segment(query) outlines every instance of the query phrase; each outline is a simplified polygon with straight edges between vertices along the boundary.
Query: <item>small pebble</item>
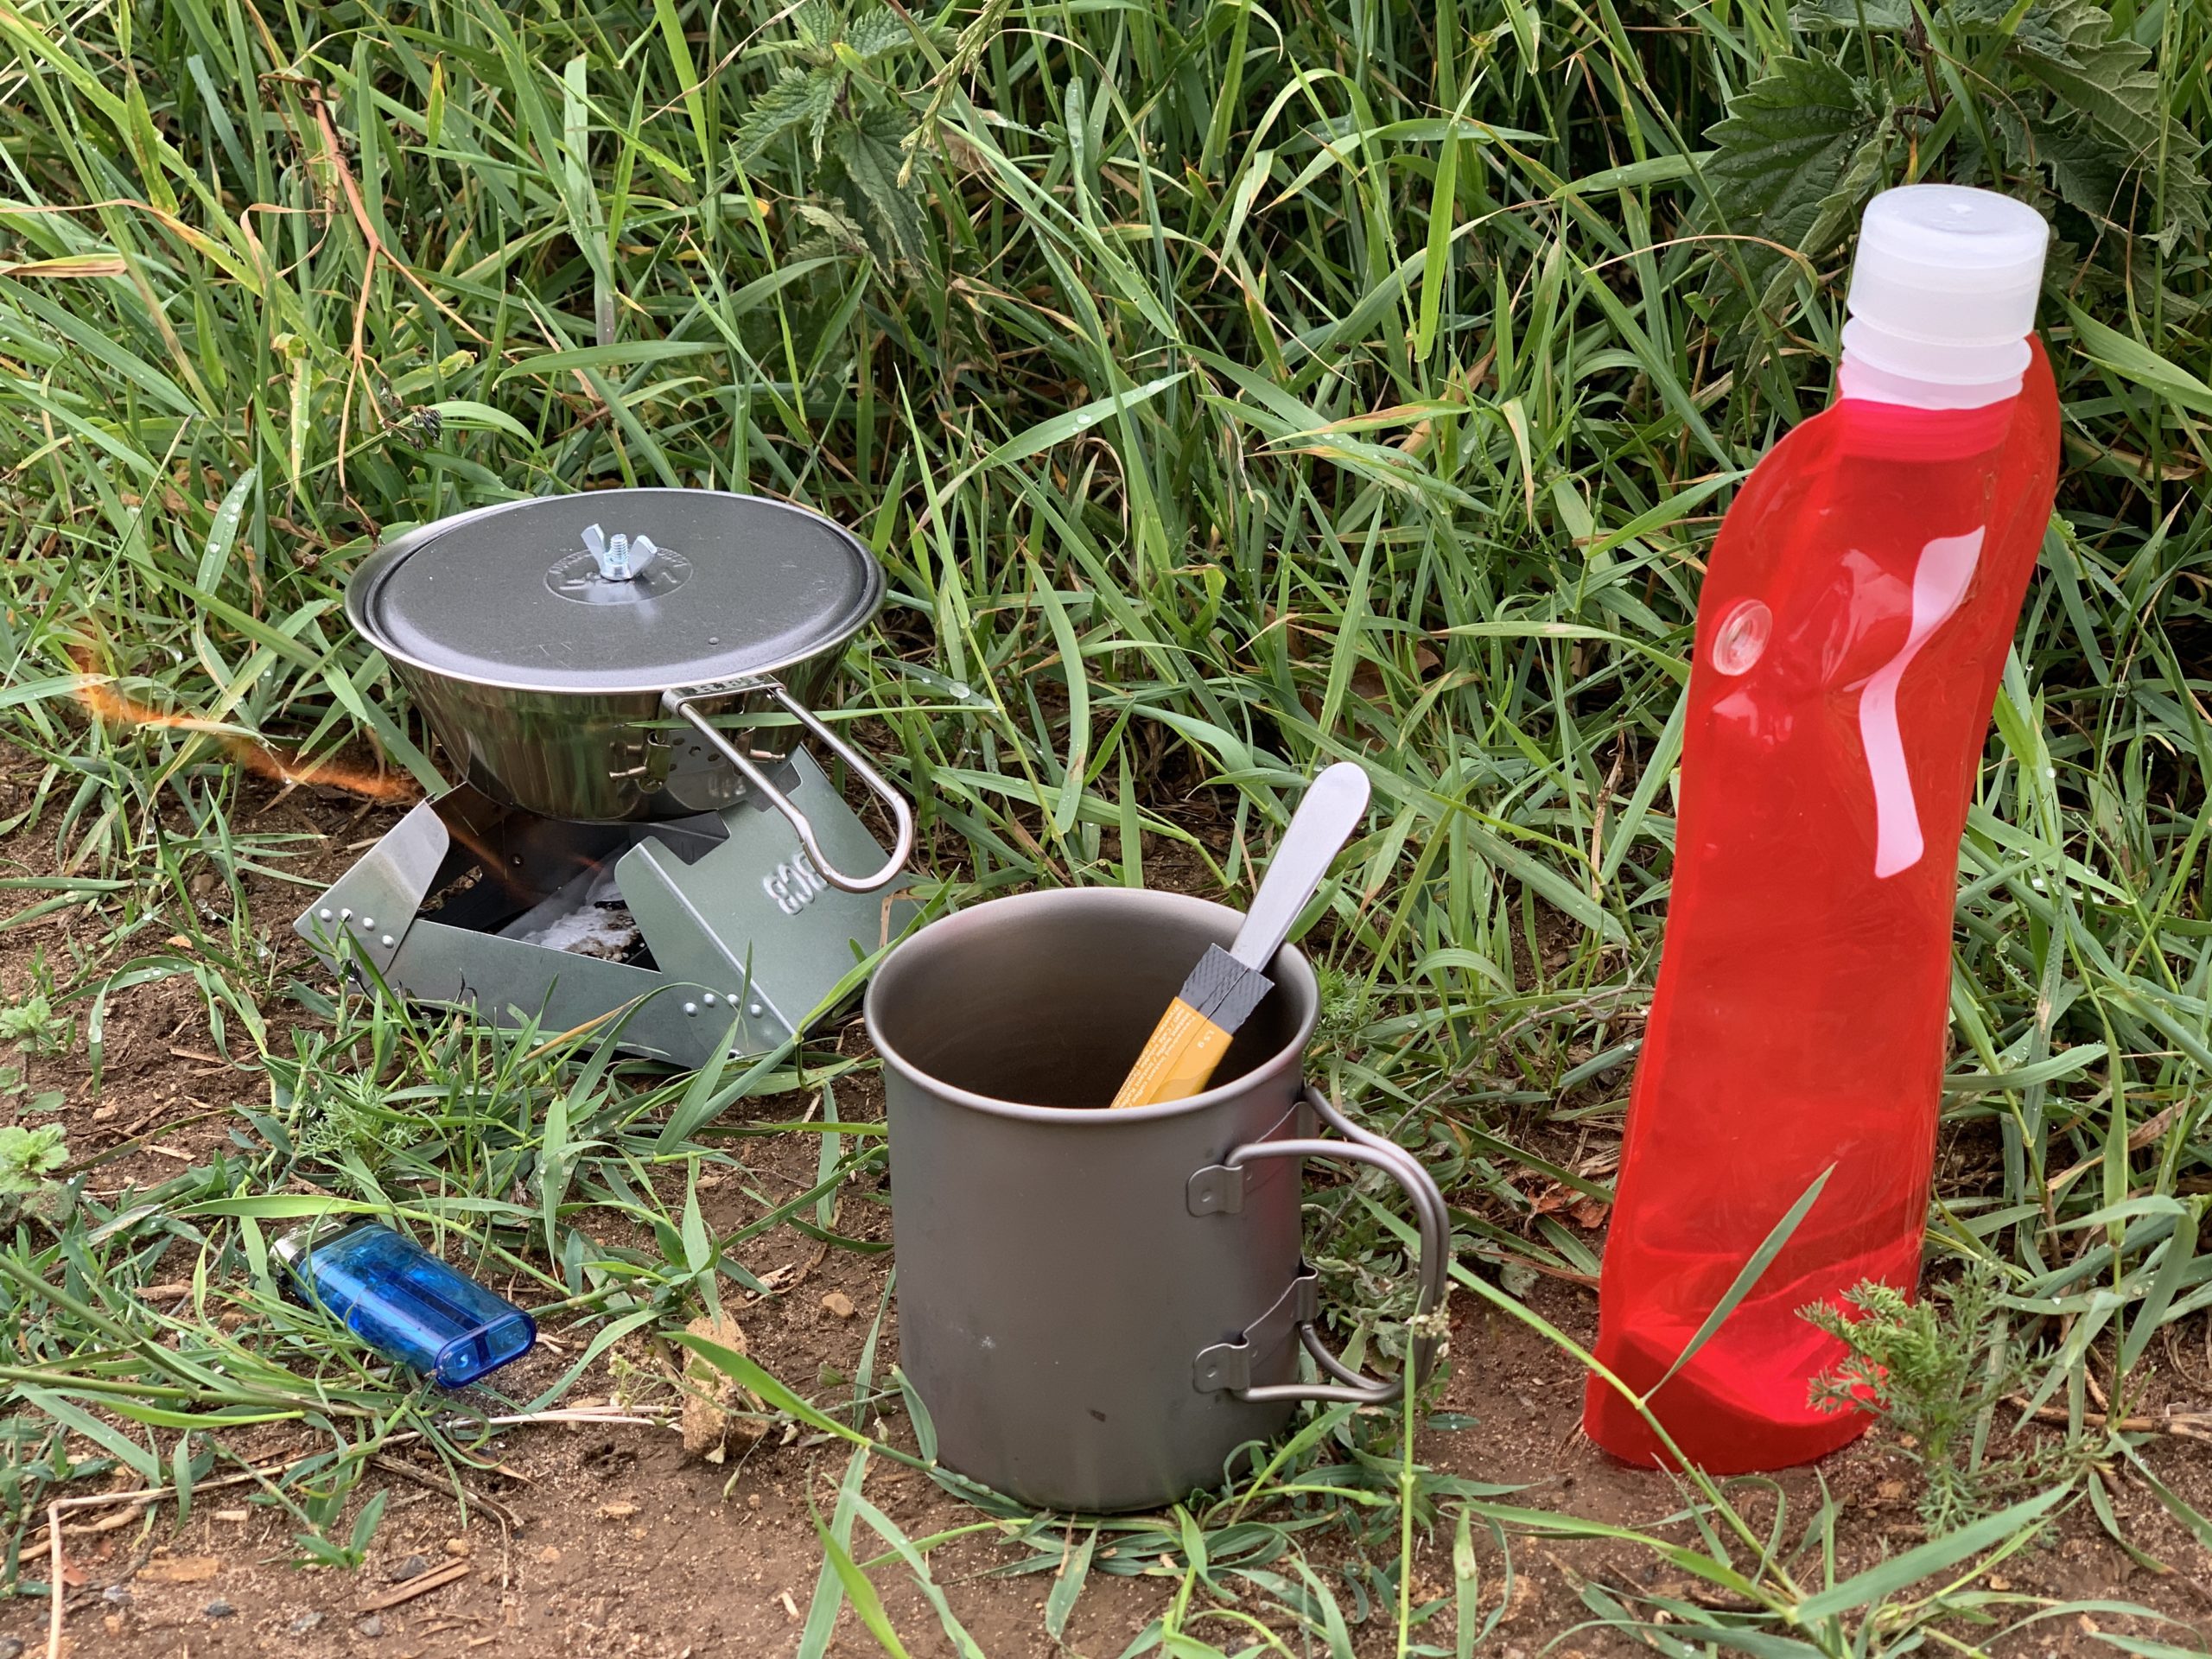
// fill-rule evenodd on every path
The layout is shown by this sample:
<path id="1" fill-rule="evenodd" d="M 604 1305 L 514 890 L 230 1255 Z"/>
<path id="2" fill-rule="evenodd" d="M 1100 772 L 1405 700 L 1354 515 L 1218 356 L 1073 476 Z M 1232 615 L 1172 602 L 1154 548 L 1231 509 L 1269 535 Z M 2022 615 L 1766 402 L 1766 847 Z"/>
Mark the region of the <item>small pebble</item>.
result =
<path id="1" fill-rule="evenodd" d="M 457 1536 L 446 1540 L 443 1551 L 449 1556 L 458 1558 L 466 1558 L 471 1554 L 472 1546 L 469 1540 L 465 1537 Z"/>
<path id="2" fill-rule="evenodd" d="M 215 1620 L 225 1619 L 233 1616 L 234 1609 L 226 1600 L 217 1599 L 207 1603 L 202 1611 L 207 1618 Z"/>
<path id="3" fill-rule="evenodd" d="M 822 1297 L 822 1306 L 835 1317 L 842 1319 L 854 1318 L 858 1310 L 851 1300 L 841 1291 L 832 1290 Z"/>
<path id="4" fill-rule="evenodd" d="M 21 1639 L 10 1637 L 0 1637 L 0 1659 L 19 1659 L 24 1649 L 25 1644 Z"/>
<path id="5" fill-rule="evenodd" d="M 420 1553 L 409 1555 L 391 1568 L 387 1575 L 389 1581 L 396 1583 L 407 1581 L 429 1571 L 431 1563 Z"/>
<path id="6" fill-rule="evenodd" d="M 301 1614 L 290 1621 L 288 1628 L 290 1634 L 302 1637 L 318 1628 L 324 1621 L 324 1614 L 317 1611 L 309 1611 Z"/>
<path id="7" fill-rule="evenodd" d="M 383 1621 L 378 1615 L 371 1614 L 359 1620 L 355 1627 L 357 1633 L 364 1637 L 373 1639 L 381 1637 L 384 1631 Z"/>
<path id="8" fill-rule="evenodd" d="M 119 1605 L 127 1605 L 133 1599 L 129 1586 L 118 1582 L 106 1586 L 102 1592 L 103 1599 L 111 1604 Z"/>

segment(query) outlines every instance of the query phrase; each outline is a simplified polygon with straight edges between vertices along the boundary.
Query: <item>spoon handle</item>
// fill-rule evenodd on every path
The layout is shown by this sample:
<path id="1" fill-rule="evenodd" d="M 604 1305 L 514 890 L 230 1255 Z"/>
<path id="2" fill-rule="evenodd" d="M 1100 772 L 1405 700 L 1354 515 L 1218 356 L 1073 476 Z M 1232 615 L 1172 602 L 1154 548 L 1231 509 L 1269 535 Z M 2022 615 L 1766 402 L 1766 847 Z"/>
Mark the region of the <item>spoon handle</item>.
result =
<path id="1" fill-rule="evenodd" d="M 1329 866 L 1363 817 L 1370 800 L 1370 783 L 1363 768 L 1352 762 L 1340 762 L 1325 768 L 1306 790 L 1265 873 L 1253 903 L 1229 953 L 1245 967 L 1258 972 L 1266 969 L 1327 873 Z"/>
<path id="2" fill-rule="evenodd" d="M 1110 1103 L 1116 1109 L 1183 1099 L 1204 1090 L 1238 1029 L 1273 986 L 1265 971 L 1326 874 L 1329 865 L 1363 817 L 1370 792 L 1367 778 L 1359 766 L 1341 762 L 1326 769 L 1309 785 L 1263 877 L 1258 893 L 1230 950 L 1210 946 L 1166 1011 Z"/>

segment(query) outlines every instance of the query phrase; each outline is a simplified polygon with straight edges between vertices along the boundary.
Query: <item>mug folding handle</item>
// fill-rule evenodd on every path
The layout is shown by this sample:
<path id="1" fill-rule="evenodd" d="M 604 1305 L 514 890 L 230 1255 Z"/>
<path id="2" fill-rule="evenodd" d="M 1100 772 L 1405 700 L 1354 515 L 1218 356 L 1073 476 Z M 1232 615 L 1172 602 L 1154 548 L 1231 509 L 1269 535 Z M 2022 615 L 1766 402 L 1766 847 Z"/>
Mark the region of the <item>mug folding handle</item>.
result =
<path id="1" fill-rule="evenodd" d="M 1440 1338 L 1430 1330 L 1431 1317 L 1444 1303 L 1449 1263 L 1449 1230 L 1445 1200 L 1433 1181 L 1409 1152 L 1348 1120 L 1322 1092 L 1307 1083 L 1302 1098 L 1343 1140 L 1292 1138 L 1249 1143 L 1230 1151 L 1218 1171 L 1239 1171 L 1252 1160 L 1273 1157 L 1323 1157 L 1372 1166 L 1391 1175 L 1411 1198 L 1419 1229 L 1418 1295 L 1413 1325 L 1415 1333 L 1408 1367 L 1418 1388 L 1432 1372 Z M 1390 1382 L 1370 1377 L 1343 1363 L 1325 1345 L 1313 1317 L 1299 1317 L 1296 1326 L 1301 1341 L 1324 1373 L 1338 1379 L 1335 1384 L 1291 1383 L 1238 1387 L 1228 1390 L 1239 1399 L 1254 1402 L 1296 1399 L 1382 1406 L 1400 1400 L 1407 1385 L 1405 1374 Z M 1193 1208 L 1199 1208 L 1200 1180 L 1214 1173 L 1203 1170 L 1192 1181 Z"/>
<path id="2" fill-rule="evenodd" d="M 849 893 L 866 893 L 888 886 L 904 869 L 915 842 L 912 807 L 853 747 L 843 741 L 778 681 L 763 677 L 739 678 L 670 690 L 662 695 L 664 711 L 684 719 L 793 827 L 814 867 L 831 886 Z M 824 855 L 810 821 L 741 747 L 731 742 L 696 706 L 699 702 L 764 691 L 783 707 L 799 725 L 852 769 L 891 813 L 895 830 L 894 845 L 883 866 L 870 874 L 857 876 L 842 872 Z"/>

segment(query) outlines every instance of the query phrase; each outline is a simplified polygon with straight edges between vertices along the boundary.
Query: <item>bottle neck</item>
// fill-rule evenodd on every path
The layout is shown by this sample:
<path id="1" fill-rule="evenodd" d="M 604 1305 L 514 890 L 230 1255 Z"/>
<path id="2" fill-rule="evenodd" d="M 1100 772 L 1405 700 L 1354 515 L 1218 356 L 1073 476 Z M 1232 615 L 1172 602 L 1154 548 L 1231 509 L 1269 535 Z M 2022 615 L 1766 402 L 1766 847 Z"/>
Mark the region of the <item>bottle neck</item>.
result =
<path id="1" fill-rule="evenodd" d="M 2018 396 L 1974 406 L 1932 407 L 1909 403 L 1894 395 L 1875 397 L 1847 388 L 1823 417 L 1834 423 L 1836 453 L 1845 458 L 1913 467 L 1945 465 L 1983 454 L 2005 444 L 2023 404 Z"/>
<path id="2" fill-rule="evenodd" d="M 1974 410 L 2007 401 L 2018 394 L 2032 353 L 2025 339 L 1998 342 L 1921 340 L 1888 331 L 1855 316 L 1844 327 L 1838 384 L 1840 398 L 1929 410 Z"/>

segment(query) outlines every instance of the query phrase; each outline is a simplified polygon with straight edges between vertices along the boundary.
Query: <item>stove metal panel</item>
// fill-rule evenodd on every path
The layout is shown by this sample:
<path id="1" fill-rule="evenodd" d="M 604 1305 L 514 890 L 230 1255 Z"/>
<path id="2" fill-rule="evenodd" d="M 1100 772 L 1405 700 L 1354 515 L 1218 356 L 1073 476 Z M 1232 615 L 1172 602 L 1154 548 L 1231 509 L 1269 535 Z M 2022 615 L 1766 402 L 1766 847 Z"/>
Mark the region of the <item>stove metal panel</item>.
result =
<path id="1" fill-rule="evenodd" d="M 466 786 L 416 807 L 299 918 L 294 927 L 327 963 L 377 977 L 416 1001 L 472 1006 L 481 1017 L 506 1028 L 530 1023 L 549 1036 L 620 1016 L 624 1051 L 696 1067 L 726 1043 L 740 1057 L 769 1052 L 858 989 L 861 962 L 906 931 L 918 907 L 902 895 L 847 893 L 822 881 L 780 815 L 749 804 L 669 824 L 566 823 L 502 808 Z M 643 936 L 645 960 L 614 963 L 499 935 L 560 893 L 578 893 L 610 857 L 626 904 Z M 814 823 L 825 851 L 849 868 L 881 860 L 880 846 L 803 750 L 790 760 L 787 788 Z"/>

